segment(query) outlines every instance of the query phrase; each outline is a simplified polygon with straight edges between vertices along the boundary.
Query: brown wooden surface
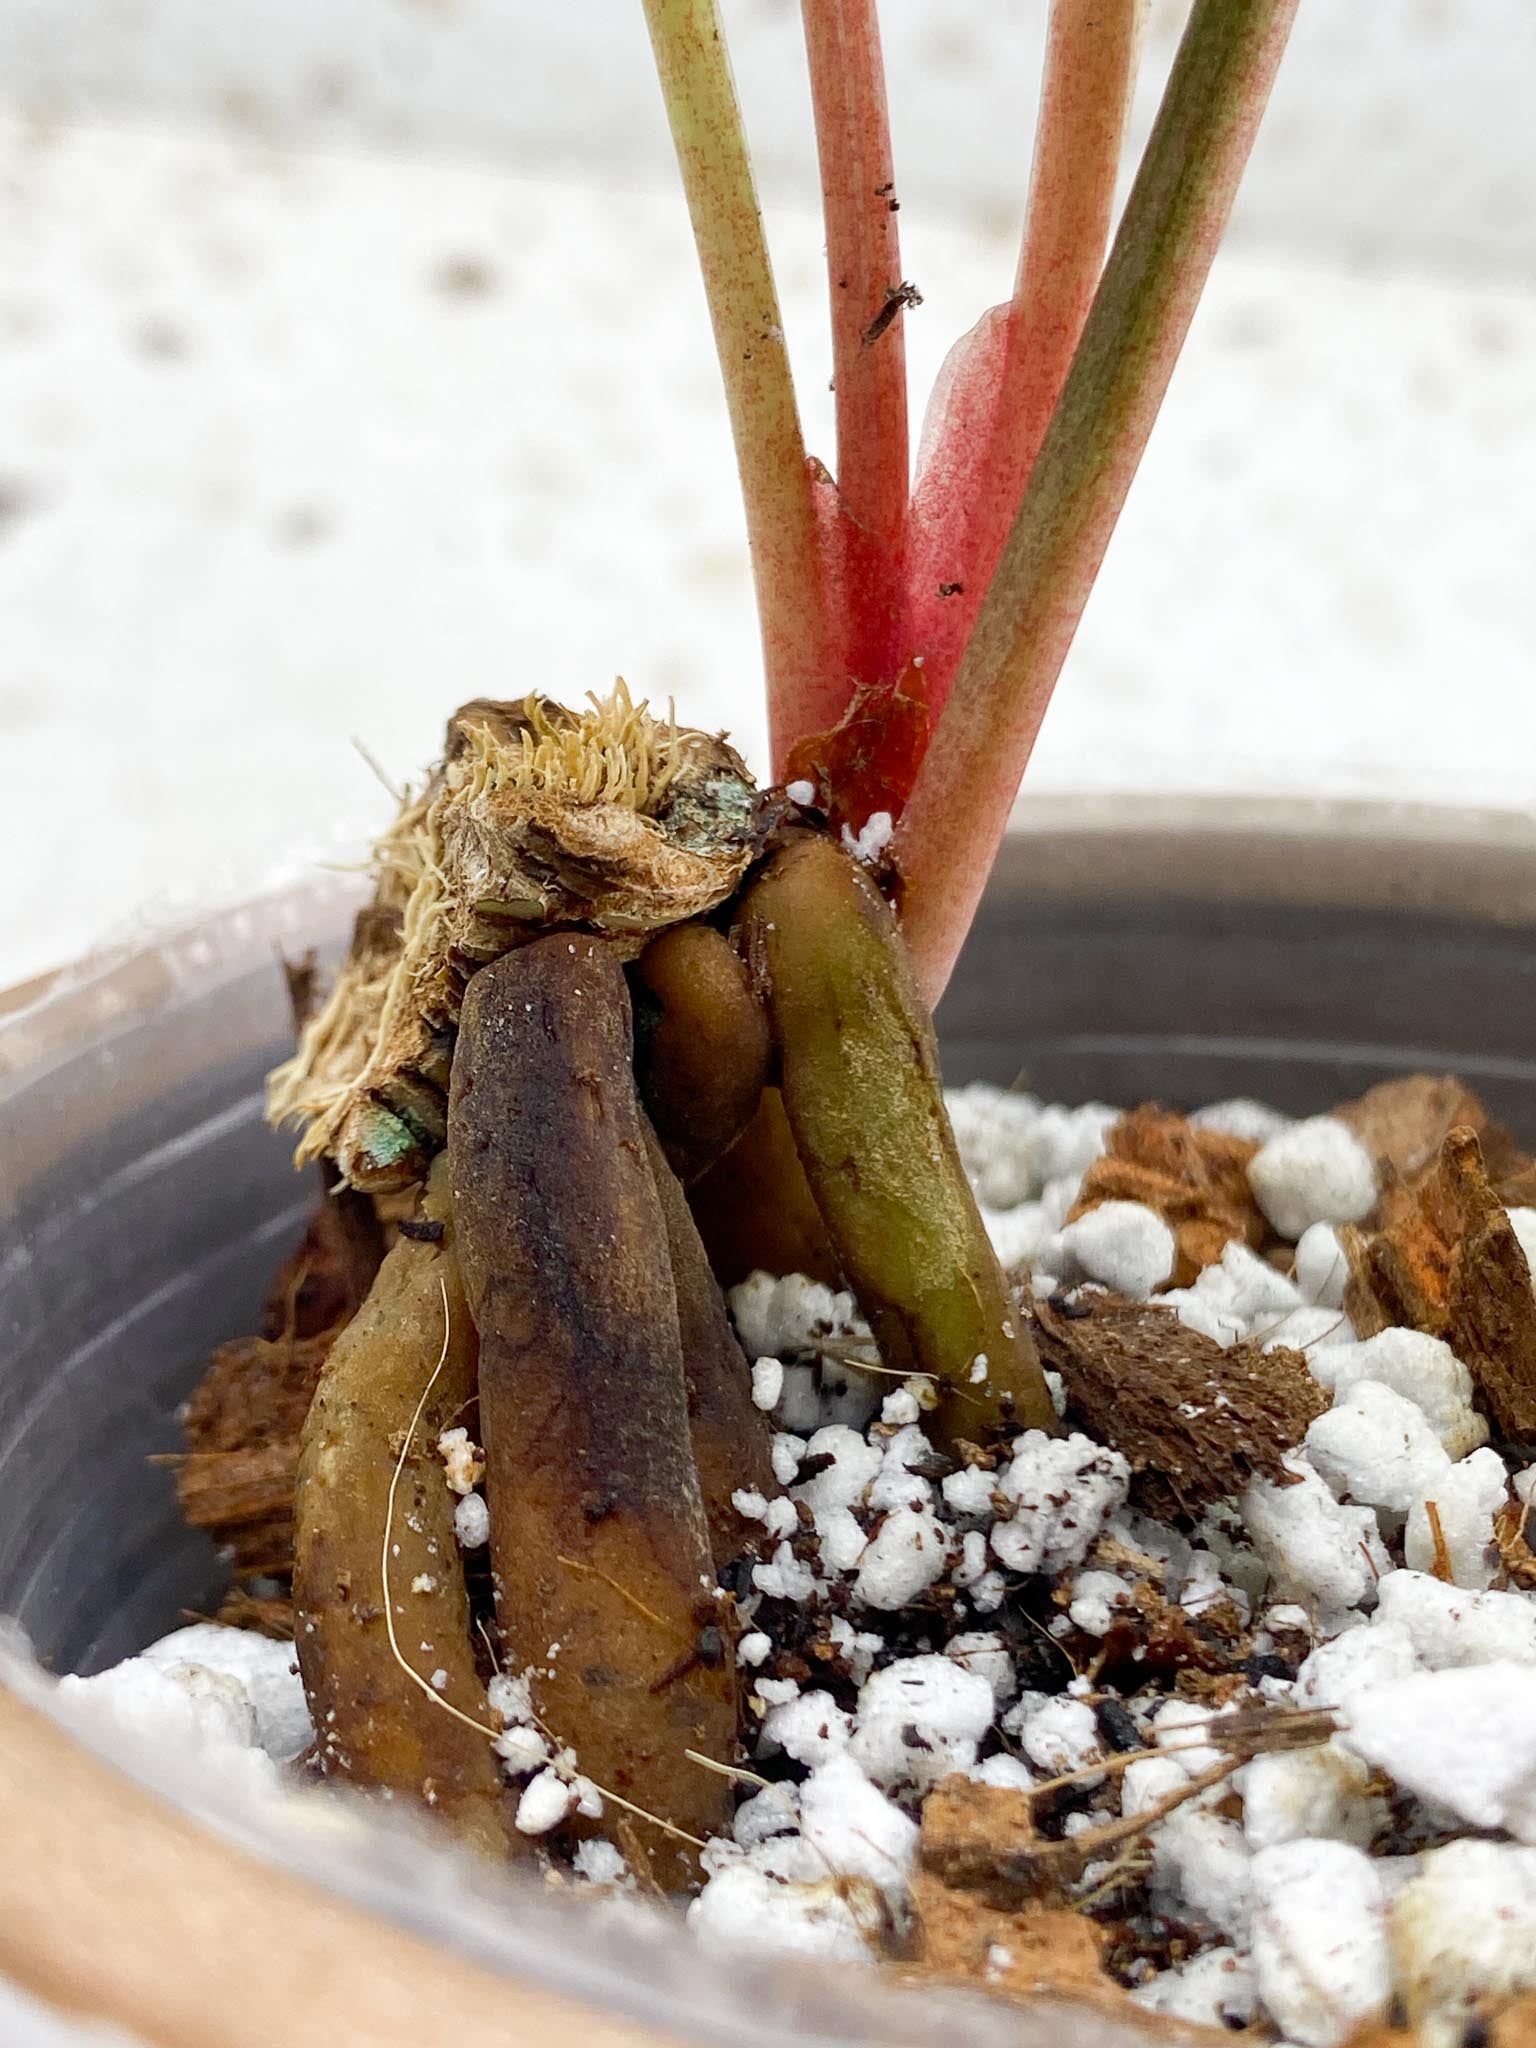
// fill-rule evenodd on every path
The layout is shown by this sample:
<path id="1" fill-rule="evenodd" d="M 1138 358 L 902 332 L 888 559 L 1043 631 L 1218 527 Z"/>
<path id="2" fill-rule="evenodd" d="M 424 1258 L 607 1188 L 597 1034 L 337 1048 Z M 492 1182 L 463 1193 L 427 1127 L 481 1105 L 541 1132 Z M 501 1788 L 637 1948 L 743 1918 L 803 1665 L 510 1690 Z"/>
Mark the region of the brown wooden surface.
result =
<path id="1" fill-rule="evenodd" d="M 0 1973 L 61 2010 L 115 2023 L 156 2048 L 413 2048 L 452 2040 L 501 2047 L 666 2048 L 668 2039 L 479 1968 L 221 1842 L 80 1748 L 36 1711 L 0 1687 Z"/>

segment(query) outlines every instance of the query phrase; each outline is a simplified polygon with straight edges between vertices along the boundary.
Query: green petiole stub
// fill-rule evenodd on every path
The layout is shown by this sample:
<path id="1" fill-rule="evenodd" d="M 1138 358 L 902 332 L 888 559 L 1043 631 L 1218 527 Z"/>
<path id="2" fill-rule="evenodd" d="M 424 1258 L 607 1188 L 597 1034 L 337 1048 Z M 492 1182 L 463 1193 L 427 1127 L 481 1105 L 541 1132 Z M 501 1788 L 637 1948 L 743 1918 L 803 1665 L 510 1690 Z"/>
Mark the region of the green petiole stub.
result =
<path id="1" fill-rule="evenodd" d="M 1054 1409 L 1034 1347 L 989 1240 L 960 1161 L 943 1101 L 933 1030 L 893 915 L 873 883 L 850 857 L 827 839 L 806 837 L 779 854 L 743 899 L 741 937 L 766 991 L 783 1099 L 802 1164 L 842 1268 L 869 1320 L 887 1365 L 929 1376 L 939 1395 L 939 1424 L 952 1439 L 983 1441 L 1011 1428 L 1054 1428 Z"/>

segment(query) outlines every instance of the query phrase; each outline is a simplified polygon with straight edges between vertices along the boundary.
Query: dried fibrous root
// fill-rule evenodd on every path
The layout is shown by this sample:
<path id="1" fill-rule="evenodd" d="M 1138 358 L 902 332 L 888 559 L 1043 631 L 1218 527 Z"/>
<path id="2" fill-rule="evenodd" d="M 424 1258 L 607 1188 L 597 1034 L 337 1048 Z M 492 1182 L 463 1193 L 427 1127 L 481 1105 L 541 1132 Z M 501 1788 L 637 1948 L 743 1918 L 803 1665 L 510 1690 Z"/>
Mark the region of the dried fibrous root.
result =
<path id="1" fill-rule="evenodd" d="M 1330 1709 L 1288 1709 L 1263 1706 L 1234 1712 L 1202 1727 L 1200 1740 L 1220 1746 L 1219 1760 L 1136 1813 L 1104 1820 L 1071 1834 L 1045 1835 L 1036 1824 L 1041 1803 L 1080 1782 L 1123 1772 L 1137 1762 L 1172 1753 L 1169 1746 L 1124 1752 L 1022 1790 L 989 1786 L 958 1775 L 941 1780 L 924 1803 L 919 1851 L 923 1868 L 954 1888 L 975 1893 L 994 1909 L 1066 1904 L 1087 1870 L 1126 1843 L 1142 1837 L 1177 1808 L 1228 1780 L 1241 1766 L 1260 1756 L 1319 1747 L 1337 1732 L 1338 1720 Z"/>
<path id="2" fill-rule="evenodd" d="M 648 1115 L 674 1172 L 685 1184 L 694 1181 L 735 1143 L 755 1115 L 768 1074 L 771 1047 L 767 1021 L 741 957 L 723 934 L 706 924 L 695 921 L 668 928 L 649 943 L 633 969 L 642 993 L 637 1004 L 637 1074 Z"/>
<path id="3" fill-rule="evenodd" d="M 961 1165 L 943 1101 L 933 1029 L 889 907 L 862 869 L 829 839 L 805 837 L 778 854 L 742 899 L 742 929 L 750 960 L 767 991 L 785 1108 L 805 1173 L 839 1258 L 889 1366 L 930 1375 L 940 1388 L 939 1425 L 951 1438 L 978 1440 L 1005 1428 L 1054 1427 L 1054 1410 L 1029 1331 L 1013 1302 Z"/>
<path id="4" fill-rule="evenodd" d="M 273 1122 L 301 1122 L 298 1162 L 330 1154 L 351 1186 L 378 1193 L 418 1180 L 443 1141 L 453 1037 L 467 979 L 476 969 L 551 926 L 576 925 L 616 935 L 635 953 L 653 930 L 711 911 L 734 892 L 778 810 L 759 795 L 738 755 L 721 739 L 658 720 L 619 684 L 611 696 L 575 713 L 540 697 L 467 703 L 450 719 L 443 761 L 421 796 L 408 799 L 375 854 L 376 900 L 360 920 L 351 953 L 321 1011 L 305 1027 L 296 1056 L 270 1078 L 268 1110 Z"/>
<path id="5" fill-rule="evenodd" d="M 189 1525 L 206 1530 L 230 1559 L 237 1583 L 222 1611 L 261 1611 L 265 1595 L 241 1594 L 240 1579 L 277 1580 L 276 1609 L 287 1610 L 285 1587 L 293 1564 L 293 1483 L 299 1455 L 299 1435 L 329 1349 L 368 1292 L 382 1255 L 382 1235 L 370 1201 L 351 1193 L 331 1193 L 316 1206 L 299 1245 L 279 1269 L 263 1308 L 262 1335 L 234 1340 L 216 1349 L 182 1417 L 187 1452 L 176 1460 L 179 1504 Z"/>
<path id="6" fill-rule="evenodd" d="M 649 1873 L 670 1890 L 693 1874 L 688 1843 L 729 1825 L 730 1783 L 691 1762 L 689 1749 L 724 1762 L 733 1756 L 736 1721 L 732 1645 L 714 1589 L 708 1527 L 691 1449 L 677 1304 L 667 1232 L 634 1083 L 629 1000 L 617 949 L 594 938 L 559 933 L 523 946 L 477 974 L 466 992 L 453 1076 L 448 1153 L 460 1257 L 480 1344 L 479 1390 L 498 1615 L 510 1670 L 528 1673 L 540 1725 L 576 1751 L 581 1773 L 668 1824 L 635 1824 Z"/>
<path id="7" fill-rule="evenodd" d="M 435 1809 L 466 1844 L 503 1859 L 522 1842 L 509 1823 L 506 1793 L 491 1741 L 496 1732 L 472 1649 L 470 1604 L 454 1528 L 454 1504 L 436 1448 L 439 1434 L 459 1421 L 475 1394 L 476 1340 L 455 1258 L 452 1230 L 439 1193 L 428 1198 L 445 1230 L 438 1244 L 403 1237 L 388 1253 L 366 1302 L 330 1351 L 305 1429 L 295 1495 L 295 1643 L 326 1773 L 410 1797 Z"/>
<path id="8" fill-rule="evenodd" d="M 725 1302 L 680 1184 L 654 1132 L 646 1127 L 648 1155 L 664 1221 L 674 1286 L 692 1446 L 716 1569 L 743 1554 L 744 1520 L 732 1503 L 732 1493 L 743 1488 L 772 1494 L 776 1487 L 771 1458 L 772 1429 L 767 1415 L 754 1404 L 749 1364 L 733 1331 Z"/>

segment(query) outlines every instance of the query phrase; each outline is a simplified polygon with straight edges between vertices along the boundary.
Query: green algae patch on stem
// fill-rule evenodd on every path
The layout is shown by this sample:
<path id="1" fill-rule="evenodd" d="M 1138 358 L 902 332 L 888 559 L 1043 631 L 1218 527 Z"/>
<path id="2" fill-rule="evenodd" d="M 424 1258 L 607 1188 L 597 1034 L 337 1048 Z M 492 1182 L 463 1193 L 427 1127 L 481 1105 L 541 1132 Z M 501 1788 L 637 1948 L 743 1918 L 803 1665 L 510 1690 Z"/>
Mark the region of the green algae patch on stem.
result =
<path id="1" fill-rule="evenodd" d="M 295 1646 L 326 1772 L 430 1805 L 467 1845 L 503 1859 L 518 1846 L 493 1741 L 496 1731 L 472 1650 L 470 1605 L 454 1525 L 455 1501 L 436 1447 L 440 1433 L 460 1423 L 475 1394 L 477 1345 L 450 1238 L 438 1246 L 404 1237 L 387 1254 L 366 1300 L 331 1348 L 304 1431 L 295 1495 Z"/>
<path id="2" fill-rule="evenodd" d="M 634 1083 L 629 995 L 614 949 L 588 937 L 557 933 L 517 949 L 472 978 L 464 1002 L 450 1098 L 449 1171 L 465 1283 L 480 1339 L 480 1414 L 498 1615 L 509 1669 L 529 1675 L 536 1714 L 550 1737 L 576 1750 L 578 1770 L 598 1787 L 667 1824 L 637 1823 L 637 1840 L 656 1880 L 671 1889 L 694 1875 L 688 1842 L 729 1827 L 730 1782 L 690 1761 L 689 1750 L 729 1763 L 734 1753 L 736 1718 L 733 1663 L 715 1589 L 708 1530 L 693 1457 L 669 1242 Z"/>
<path id="3" fill-rule="evenodd" d="M 749 956 L 764 980 L 780 1063 L 784 1105 L 804 1170 L 839 1259 L 890 1367 L 931 1375 L 940 1395 L 940 1426 L 953 1438 L 979 1440 L 1011 1428 L 1055 1428 L 1054 1409 L 1033 1344 L 993 1251 L 959 1159 L 943 1100 L 933 1028 L 889 907 L 865 872 L 829 839 L 805 838 L 780 853 L 743 899 L 742 929 Z"/>

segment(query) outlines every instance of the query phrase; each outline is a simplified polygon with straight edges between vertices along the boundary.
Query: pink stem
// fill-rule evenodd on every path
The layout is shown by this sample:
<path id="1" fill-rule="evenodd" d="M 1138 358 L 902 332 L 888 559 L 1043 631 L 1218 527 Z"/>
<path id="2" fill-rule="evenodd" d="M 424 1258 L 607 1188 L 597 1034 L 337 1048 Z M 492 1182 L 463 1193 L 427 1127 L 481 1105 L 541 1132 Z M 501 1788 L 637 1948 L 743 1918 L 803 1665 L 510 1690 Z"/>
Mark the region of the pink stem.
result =
<path id="1" fill-rule="evenodd" d="M 686 195 L 715 335 L 740 474 L 762 636 L 773 759 L 782 763 L 792 736 L 834 724 L 845 702 L 844 678 L 828 617 L 814 485 L 805 450 L 774 282 L 738 103 L 715 0 L 643 0 L 655 58 Z"/>
<path id="2" fill-rule="evenodd" d="M 942 710 L 1081 335 L 1103 261 L 1139 40 L 1140 0 L 1052 0 L 1040 114 L 1034 149 L 1026 226 L 1011 305 L 991 314 L 953 351 L 948 424 L 935 423 L 914 498 L 907 645 L 924 656 L 931 708 Z"/>
<path id="3" fill-rule="evenodd" d="M 903 926 L 930 1001 L 942 991 L 979 900 L 1038 729 L 1161 402 L 1213 259 L 1289 33 L 1297 0 L 1196 0 L 1160 110 L 1067 380 L 892 849 L 903 880 Z"/>
<path id="4" fill-rule="evenodd" d="M 908 489 L 908 424 L 897 208 L 876 0 L 802 0 L 826 227 L 837 431 L 837 487 L 842 510 L 849 698 L 855 686 L 892 675 L 898 658 L 903 540 Z"/>

